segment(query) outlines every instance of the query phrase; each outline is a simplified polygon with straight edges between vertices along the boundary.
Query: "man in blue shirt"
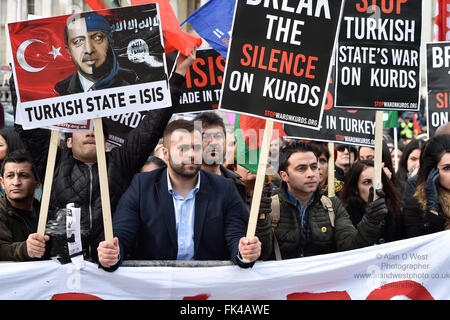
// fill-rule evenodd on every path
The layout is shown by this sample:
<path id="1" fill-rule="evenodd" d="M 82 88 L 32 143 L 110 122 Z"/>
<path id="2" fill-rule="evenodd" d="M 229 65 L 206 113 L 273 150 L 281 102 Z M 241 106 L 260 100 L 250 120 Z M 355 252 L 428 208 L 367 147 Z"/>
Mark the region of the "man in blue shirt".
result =
<path id="1" fill-rule="evenodd" d="M 111 271 L 115 270 L 124 256 L 136 246 L 135 253 L 138 259 L 155 260 L 231 260 L 243 268 L 251 267 L 261 253 L 261 244 L 256 236 L 248 240 L 245 236 L 247 225 L 244 213 L 244 206 L 234 186 L 233 181 L 199 169 L 202 162 L 202 143 L 201 132 L 194 129 L 193 121 L 175 120 L 168 125 L 164 132 L 164 142 L 163 153 L 169 167 L 135 175 L 131 184 L 120 200 L 113 217 L 113 228 L 116 236 L 113 243 L 102 241 L 98 246 L 99 261 L 102 267 Z"/>

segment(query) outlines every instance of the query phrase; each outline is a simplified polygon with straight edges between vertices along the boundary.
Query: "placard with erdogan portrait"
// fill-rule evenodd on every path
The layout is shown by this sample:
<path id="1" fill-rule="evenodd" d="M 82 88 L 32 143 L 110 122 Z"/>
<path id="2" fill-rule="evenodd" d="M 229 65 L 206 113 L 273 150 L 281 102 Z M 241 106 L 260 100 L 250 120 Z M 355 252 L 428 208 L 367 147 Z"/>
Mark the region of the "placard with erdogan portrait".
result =
<path id="1" fill-rule="evenodd" d="M 158 5 L 154 3 L 138 6 L 109 9 L 7 24 L 13 59 L 13 69 L 18 96 L 19 107 L 17 108 L 16 121 L 26 129 L 60 124 L 126 113 L 168 107 L 172 105 L 167 80 L 168 79 Z"/>

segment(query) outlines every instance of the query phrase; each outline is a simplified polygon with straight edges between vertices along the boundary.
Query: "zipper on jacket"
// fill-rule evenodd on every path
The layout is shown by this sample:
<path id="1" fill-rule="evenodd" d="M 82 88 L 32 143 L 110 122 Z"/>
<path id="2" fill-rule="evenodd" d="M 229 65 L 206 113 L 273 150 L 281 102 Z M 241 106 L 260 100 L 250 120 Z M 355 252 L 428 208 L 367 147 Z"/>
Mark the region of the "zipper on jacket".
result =
<path id="1" fill-rule="evenodd" d="M 92 164 L 87 164 L 89 169 L 90 179 L 89 199 L 89 213 L 90 225 L 89 223 L 90 228 L 89 230 L 92 235 L 92 185 L 93 185 L 92 181 L 93 177 L 92 170 Z M 91 250 L 91 246 L 89 243 L 88 246 L 89 257 L 92 257 Z"/>

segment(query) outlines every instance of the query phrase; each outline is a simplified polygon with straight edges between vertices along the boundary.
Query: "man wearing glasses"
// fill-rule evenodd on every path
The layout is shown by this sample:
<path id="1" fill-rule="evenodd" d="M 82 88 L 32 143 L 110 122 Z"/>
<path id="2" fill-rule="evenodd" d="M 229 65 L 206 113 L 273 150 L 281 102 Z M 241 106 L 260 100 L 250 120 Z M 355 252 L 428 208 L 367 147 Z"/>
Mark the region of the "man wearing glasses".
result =
<path id="1" fill-rule="evenodd" d="M 220 116 L 213 112 L 203 112 L 195 117 L 194 124 L 197 125 L 201 128 L 202 136 L 203 155 L 201 169 L 202 169 L 233 180 L 237 190 L 244 202 L 246 201 L 246 187 L 240 180 L 241 176 L 238 174 L 224 167 L 226 151 L 226 130 L 224 122 Z"/>

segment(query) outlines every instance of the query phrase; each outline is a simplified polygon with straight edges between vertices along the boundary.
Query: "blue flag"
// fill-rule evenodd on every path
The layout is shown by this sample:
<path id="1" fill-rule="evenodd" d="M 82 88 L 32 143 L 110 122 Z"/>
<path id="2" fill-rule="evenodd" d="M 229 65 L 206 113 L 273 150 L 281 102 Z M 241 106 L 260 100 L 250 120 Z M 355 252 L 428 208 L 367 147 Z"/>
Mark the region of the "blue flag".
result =
<path id="1" fill-rule="evenodd" d="M 190 24 L 197 33 L 209 43 L 209 45 L 226 59 L 229 44 L 231 36 L 231 31 L 235 7 L 235 0 L 210 0 L 194 12 L 180 25 L 182 26 L 185 22 L 189 22 Z"/>

